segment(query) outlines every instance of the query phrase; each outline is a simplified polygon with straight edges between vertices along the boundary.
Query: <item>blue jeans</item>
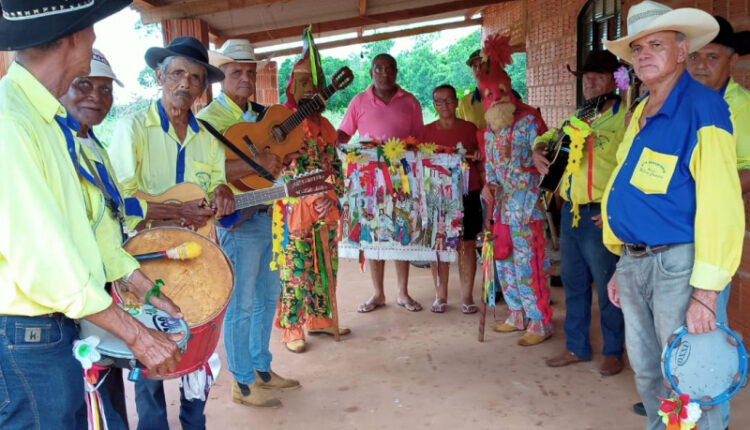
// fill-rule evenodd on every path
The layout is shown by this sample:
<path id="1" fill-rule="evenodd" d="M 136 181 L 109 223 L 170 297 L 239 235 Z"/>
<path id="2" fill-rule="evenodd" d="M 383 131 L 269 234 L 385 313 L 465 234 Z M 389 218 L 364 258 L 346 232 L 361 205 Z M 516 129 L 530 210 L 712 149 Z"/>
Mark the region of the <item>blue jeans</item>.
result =
<path id="1" fill-rule="evenodd" d="M 636 387 L 647 411 L 647 430 L 655 430 L 664 429 L 664 425 L 657 413 L 660 401 L 656 397 L 668 398 L 670 394 L 663 384 L 663 376 L 661 366 L 661 355 L 669 337 L 676 329 L 685 324 L 688 305 L 693 289 L 689 284 L 694 258 L 694 244 L 679 244 L 657 254 L 650 254 L 640 258 L 631 257 L 624 252 L 618 263 L 616 272 L 620 302 L 625 322 L 626 345 L 631 366 L 635 374 Z M 719 408 L 713 408 L 708 411 L 704 411 L 697 425 L 700 430 L 723 430 Z"/>
<path id="2" fill-rule="evenodd" d="M 730 294 L 731 281 L 722 292 L 718 295 L 716 303 L 716 322 L 723 324 L 728 325 L 728 321 L 727 306 Z M 721 412 L 723 427 L 724 429 L 729 425 L 730 417 L 730 406 L 729 401 L 722 403 L 718 406 Z"/>
<path id="3" fill-rule="evenodd" d="M 35 430 L 58 429 L 87 430 L 87 414 L 84 396 L 83 374 L 81 364 L 73 357 L 72 344 L 78 335 L 73 320 L 63 317 L 29 317 L 0 315 L 0 427 L 4 430 Z"/>
<path id="4" fill-rule="evenodd" d="M 137 430 L 162 430 L 169 429 L 163 382 L 159 380 L 146 379 L 144 378 L 134 383 L 136 407 L 139 419 Z M 180 411 L 179 418 L 183 430 L 205 430 L 205 402 L 195 399 L 191 400 L 185 399 L 182 389 L 180 389 Z"/>
<path id="5" fill-rule="evenodd" d="M 571 203 L 565 202 L 562 209 L 560 233 L 561 275 L 565 293 L 566 315 L 564 326 L 566 337 L 566 348 L 582 359 L 591 358 L 592 350 L 589 338 L 592 300 L 591 283 L 595 282 L 600 313 L 600 321 L 603 338 L 603 355 L 622 356 L 625 337 L 622 312 L 609 301 L 607 293 L 607 284 L 614 273 L 618 257 L 607 250 L 602 241 L 602 230 L 594 224 L 590 217 L 600 214 L 600 210 L 592 208 L 588 205 L 583 205 L 579 208 L 580 218 L 578 227 L 572 227 Z"/>
<path id="6" fill-rule="evenodd" d="M 221 246 L 233 264 L 235 279 L 234 287 L 224 320 L 224 341 L 228 368 L 238 383 L 251 384 L 255 382 L 255 370 L 268 372 L 271 368 L 272 355 L 269 349 L 271 331 L 281 289 L 278 271 L 271 271 L 269 265 L 272 258 L 272 245 L 271 218 L 266 212 L 258 212 L 234 230 L 218 229 L 218 235 Z"/>

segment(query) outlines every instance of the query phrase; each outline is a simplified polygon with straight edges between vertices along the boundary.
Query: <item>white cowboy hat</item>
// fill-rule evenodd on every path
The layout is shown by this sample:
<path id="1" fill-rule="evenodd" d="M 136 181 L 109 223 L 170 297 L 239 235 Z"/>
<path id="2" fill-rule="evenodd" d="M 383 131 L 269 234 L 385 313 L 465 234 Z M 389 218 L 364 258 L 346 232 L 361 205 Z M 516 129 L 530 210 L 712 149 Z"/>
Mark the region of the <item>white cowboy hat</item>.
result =
<path id="1" fill-rule="evenodd" d="M 262 61 L 256 58 L 252 44 L 247 39 L 228 39 L 218 51 L 209 51 L 209 61 L 212 66 L 219 67 L 230 62 L 247 63 L 258 63 Z"/>
<path id="2" fill-rule="evenodd" d="M 605 47 L 611 52 L 626 62 L 632 63 L 630 43 L 640 38 L 653 33 L 670 30 L 685 34 L 689 43 L 689 52 L 693 52 L 708 44 L 719 32 L 719 23 L 708 13 L 699 9 L 691 8 L 684 8 L 672 9 L 662 4 L 650 0 L 646 0 L 631 7 L 628 12 L 627 25 L 628 35 L 614 41 L 603 40 Z"/>
<path id="3" fill-rule="evenodd" d="M 121 87 L 123 87 L 122 83 L 116 76 L 111 67 L 109 62 L 102 52 L 94 48 L 92 51 L 92 56 L 90 64 L 90 70 L 89 77 L 103 77 L 112 79 L 115 83 Z"/>

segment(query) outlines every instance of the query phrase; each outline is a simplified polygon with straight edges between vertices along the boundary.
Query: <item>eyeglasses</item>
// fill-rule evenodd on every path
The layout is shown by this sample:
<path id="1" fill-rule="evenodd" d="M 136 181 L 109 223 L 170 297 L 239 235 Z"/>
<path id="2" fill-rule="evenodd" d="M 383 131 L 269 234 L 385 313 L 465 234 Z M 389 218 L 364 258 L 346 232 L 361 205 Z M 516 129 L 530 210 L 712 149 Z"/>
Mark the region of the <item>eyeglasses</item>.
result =
<path id="1" fill-rule="evenodd" d="M 196 74 L 188 74 L 187 70 L 181 69 L 178 69 L 170 71 L 166 74 L 167 79 L 175 83 L 181 82 L 187 77 L 191 86 L 199 87 L 203 85 L 203 77 L 199 76 Z"/>
<path id="2" fill-rule="evenodd" d="M 449 98 L 445 99 L 433 99 L 433 102 L 435 106 L 444 106 L 456 103 L 457 100 L 454 98 Z"/>

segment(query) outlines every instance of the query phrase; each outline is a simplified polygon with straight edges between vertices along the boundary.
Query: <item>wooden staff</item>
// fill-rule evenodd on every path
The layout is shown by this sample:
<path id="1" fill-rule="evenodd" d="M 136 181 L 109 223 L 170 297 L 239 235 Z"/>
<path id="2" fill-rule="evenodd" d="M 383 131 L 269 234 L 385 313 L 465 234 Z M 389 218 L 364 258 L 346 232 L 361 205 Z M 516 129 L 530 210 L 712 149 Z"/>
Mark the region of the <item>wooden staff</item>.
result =
<path id="1" fill-rule="evenodd" d="M 331 314 L 334 332 L 334 339 L 337 343 L 340 339 L 338 315 L 336 297 L 336 284 L 333 273 L 331 258 L 331 251 L 329 245 L 329 237 L 328 224 L 322 223 L 318 231 L 320 237 L 326 273 L 328 280 L 328 291 Z"/>

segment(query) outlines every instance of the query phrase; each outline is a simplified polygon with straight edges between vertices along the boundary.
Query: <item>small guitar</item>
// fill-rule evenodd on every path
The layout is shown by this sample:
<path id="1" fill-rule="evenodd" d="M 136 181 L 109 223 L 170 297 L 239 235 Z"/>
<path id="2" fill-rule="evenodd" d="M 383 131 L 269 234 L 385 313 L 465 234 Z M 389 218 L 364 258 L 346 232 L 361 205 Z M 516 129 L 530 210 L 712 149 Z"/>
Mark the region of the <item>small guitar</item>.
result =
<path id="1" fill-rule="evenodd" d="M 281 105 L 270 106 L 266 111 L 261 121 L 256 123 L 244 122 L 230 127 L 224 132 L 224 136 L 247 155 L 253 158 L 257 157 L 259 153 L 267 148 L 282 159 L 288 154 L 298 151 L 301 147 L 303 142 L 303 130 L 297 127 L 312 113 L 321 111 L 325 106 L 326 101 L 337 91 L 345 88 L 353 82 L 353 72 L 347 67 L 343 67 L 333 74 L 330 85 L 323 90 L 321 94 L 317 94 L 311 99 L 300 105 L 296 113 Z M 231 182 L 234 186 L 243 191 L 265 188 L 271 186 L 272 182 L 257 175 L 253 174 Z M 227 150 L 226 155 L 227 159 L 238 159 L 237 155 L 231 151 Z"/>
<path id="2" fill-rule="evenodd" d="M 549 168 L 549 172 L 540 179 L 539 187 L 543 190 L 551 192 L 555 192 L 559 186 L 567 166 L 570 149 L 570 137 L 563 130 L 571 121 L 566 121 L 559 129 L 556 139 L 549 147 L 547 158 L 550 162 Z M 601 108 L 608 100 L 620 97 L 613 93 L 609 93 L 586 101 L 573 115 L 577 118 L 586 121 L 591 120 L 597 117 Z"/>
<path id="3" fill-rule="evenodd" d="M 263 189 L 234 195 L 236 211 L 287 197 L 304 197 L 325 192 L 334 189 L 336 179 L 334 174 L 328 171 L 315 171 L 298 177 L 282 185 L 276 185 Z M 169 204 L 184 203 L 194 201 L 206 202 L 207 196 L 201 187 L 193 183 L 185 182 L 175 185 L 160 195 L 150 195 L 137 191 L 135 196 L 148 202 Z M 196 231 L 207 237 L 212 227 L 210 221 Z"/>

